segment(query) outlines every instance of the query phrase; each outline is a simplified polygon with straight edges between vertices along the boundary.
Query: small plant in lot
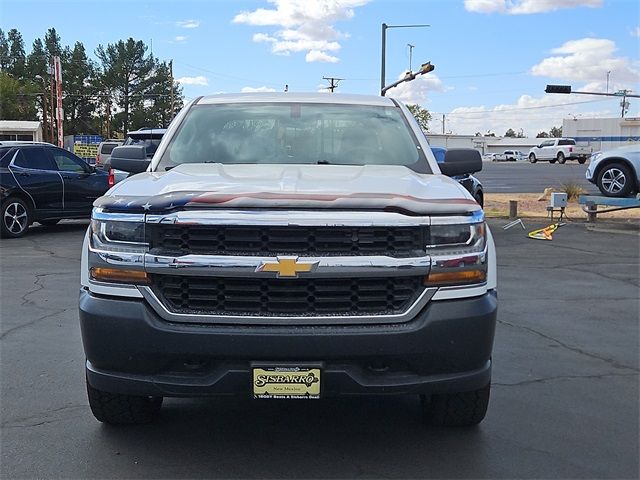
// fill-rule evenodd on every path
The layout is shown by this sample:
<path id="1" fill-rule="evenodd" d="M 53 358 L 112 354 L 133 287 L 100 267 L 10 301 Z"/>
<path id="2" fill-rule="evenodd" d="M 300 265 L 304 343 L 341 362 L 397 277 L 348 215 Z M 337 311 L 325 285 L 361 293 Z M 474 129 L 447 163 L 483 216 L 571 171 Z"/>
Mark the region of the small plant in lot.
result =
<path id="1" fill-rule="evenodd" d="M 569 201 L 576 200 L 581 195 L 587 192 L 580 184 L 573 182 L 569 182 L 561 185 L 561 192 L 566 193 Z"/>

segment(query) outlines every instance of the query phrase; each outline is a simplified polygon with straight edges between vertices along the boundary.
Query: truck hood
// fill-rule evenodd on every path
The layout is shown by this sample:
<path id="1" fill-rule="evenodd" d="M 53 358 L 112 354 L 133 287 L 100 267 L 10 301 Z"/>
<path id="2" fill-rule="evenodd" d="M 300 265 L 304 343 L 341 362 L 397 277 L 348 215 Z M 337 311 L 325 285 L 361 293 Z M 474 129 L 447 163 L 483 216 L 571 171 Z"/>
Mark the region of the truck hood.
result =
<path id="1" fill-rule="evenodd" d="M 119 183 L 93 204 L 97 207 L 115 211 L 158 213 L 165 213 L 174 209 L 195 208 L 219 208 L 368 209 L 376 210 L 396 209 L 418 214 L 442 214 L 469 213 L 481 208 L 458 183 L 443 175 L 419 174 L 403 166 L 287 165 L 262 165 L 182 164 L 167 172 L 144 172 Z"/>

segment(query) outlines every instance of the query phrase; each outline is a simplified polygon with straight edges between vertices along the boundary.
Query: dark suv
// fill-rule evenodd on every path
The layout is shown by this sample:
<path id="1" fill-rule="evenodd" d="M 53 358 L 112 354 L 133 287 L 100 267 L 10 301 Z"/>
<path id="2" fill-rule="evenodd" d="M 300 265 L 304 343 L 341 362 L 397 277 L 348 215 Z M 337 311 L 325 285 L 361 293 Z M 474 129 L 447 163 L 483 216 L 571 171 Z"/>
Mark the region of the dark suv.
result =
<path id="1" fill-rule="evenodd" d="M 132 131 L 127 134 L 127 138 L 121 146 L 139 145 L 145 146 L 147 158 L 152 158 L 159 145 L 161 140 L 167 129 L 155 128 L 144 128 L 136 131 Z M 111 157 L 110 157 L 104 161 L 102 168 L 107 171 L 111 168 Z"/>
<path id="2" fill-rule="evenodd" d="M 49 144 L 35 143 L 0 144 L 1 233 L 2 237 L 19 237 L 25 233 L 32 222 L 36 221 L 45 226 L 55 225 L 60 219 L 71 218 L 85 218 L 90 217 L 93 201 L 109 190 L 107 172 L 97 170 L 72 153 Z"/>

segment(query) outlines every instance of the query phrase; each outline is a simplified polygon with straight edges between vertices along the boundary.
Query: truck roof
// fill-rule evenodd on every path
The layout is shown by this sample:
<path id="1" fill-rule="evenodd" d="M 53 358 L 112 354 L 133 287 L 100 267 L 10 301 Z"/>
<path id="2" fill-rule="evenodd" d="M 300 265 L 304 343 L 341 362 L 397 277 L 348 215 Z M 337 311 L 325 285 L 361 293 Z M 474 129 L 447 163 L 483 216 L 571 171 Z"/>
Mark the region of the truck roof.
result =
<path id="1" fill-rule="evenodd" d="M 395 106 L 391 98 L 371 95 L 340 94 L 322 93 L 304 93 L 282 92 L 257 92 L 255 93 L 245 93 L 221 94 L 206 96 L 199 99 L 196 103 L 200 105 L 205 104 L 238 103 L 272 102 L 275 103 L 282 102 L 335 104 L 351 104 L 375 106 Z"/>

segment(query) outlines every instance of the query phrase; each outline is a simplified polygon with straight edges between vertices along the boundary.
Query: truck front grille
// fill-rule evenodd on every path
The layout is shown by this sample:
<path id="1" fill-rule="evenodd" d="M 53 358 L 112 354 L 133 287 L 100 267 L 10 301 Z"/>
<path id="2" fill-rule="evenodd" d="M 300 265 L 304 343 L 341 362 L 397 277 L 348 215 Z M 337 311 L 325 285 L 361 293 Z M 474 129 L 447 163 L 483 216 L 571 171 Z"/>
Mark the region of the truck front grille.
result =
<path id="1" fill-rule="evenodd" d="M 285 254 L 317 256 L 328 255 L 383 255 L 395 257 L 407 257 L 424 255 L 427 238 L 427 226 L 405 227 L 389 227 L 385 226 L 363 227 L 243 226 L 221 225 L 220 226 L 147 224 L 147 235 L 152 251 L 182 254 L 220 255 L 278 255 Z"/>
<path id="2" fill-rule="evenodd" d="M 415 302 L 424 289 L 422 277 L 344 278 L 327 279 L 321 278 L 298 279 L 231 278 L 167 275 L 152 275 L 152 290 L 170 312 L 181 314 L 217 315 L 226 316 L 232 315 L 275 316 L 328 316 L 389 315 L 403 313 Z"/>

